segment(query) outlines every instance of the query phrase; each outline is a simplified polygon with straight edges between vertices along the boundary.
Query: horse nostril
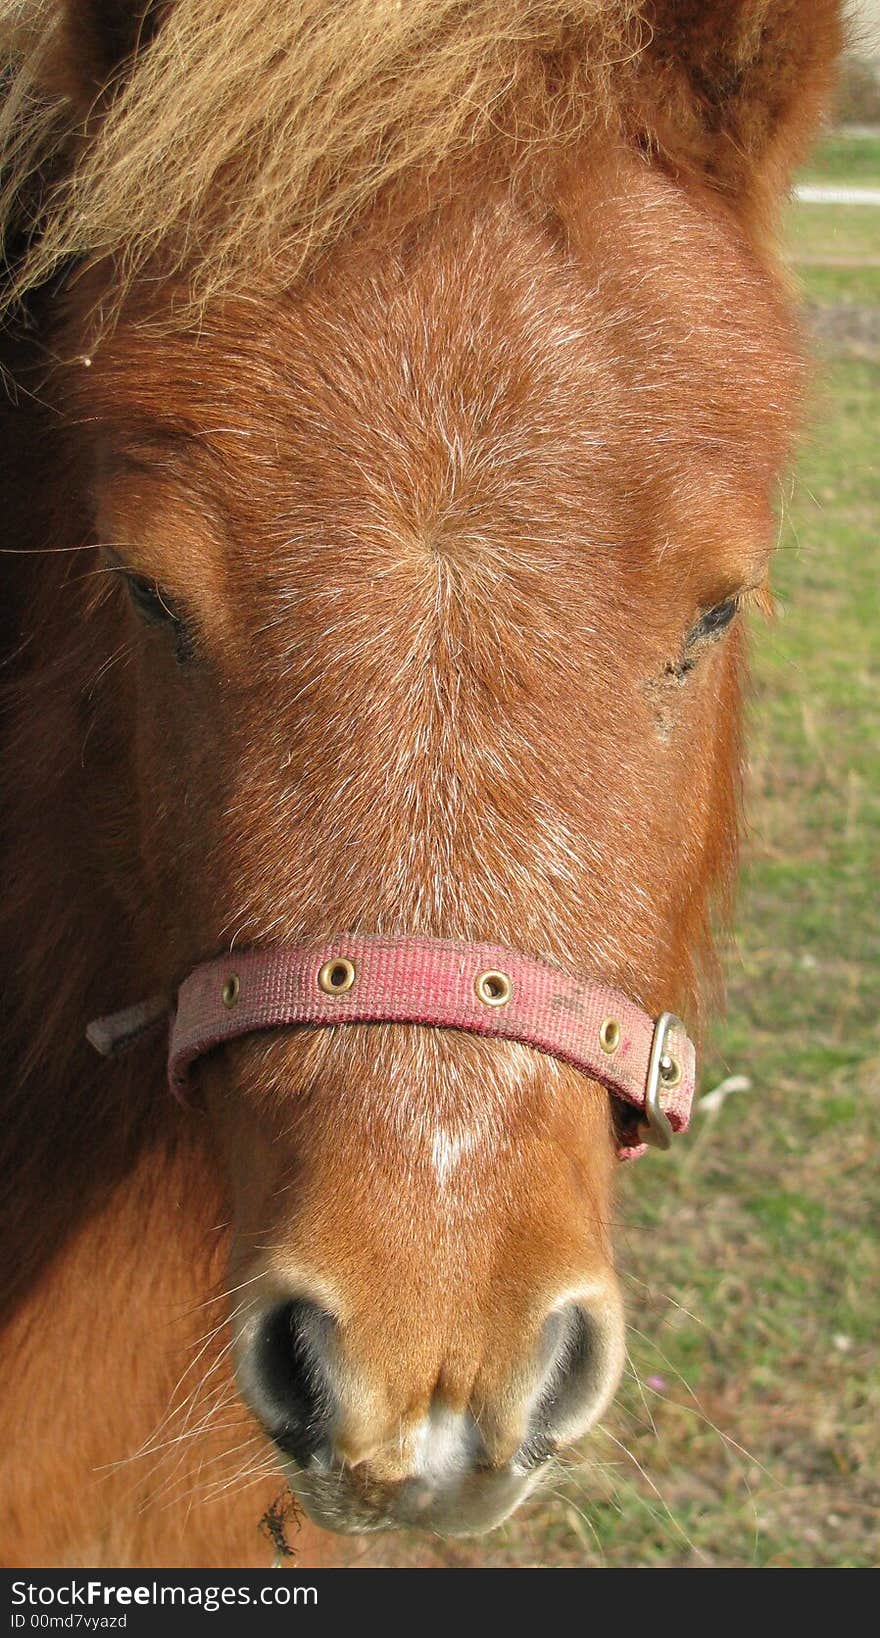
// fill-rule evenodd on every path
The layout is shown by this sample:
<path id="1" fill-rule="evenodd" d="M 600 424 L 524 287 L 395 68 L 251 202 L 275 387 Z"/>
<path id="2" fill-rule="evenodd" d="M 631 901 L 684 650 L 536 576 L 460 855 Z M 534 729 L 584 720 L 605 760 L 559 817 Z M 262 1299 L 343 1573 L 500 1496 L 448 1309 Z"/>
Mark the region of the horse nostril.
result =
<path id="1" fill-rule="evenodd" d="M 516 1457 L 521 1468 L 533 1468 L 548 1460 L 559 1444 L 568 1442 L 585 1430 L 600 1412 L 619 1373 L 617 1351 L 605 1325 L 580 1304 L 572 1304 L 549 1315 L 545 1326 L 542 1353 L 549 1366 L 543 1389 L 531 1415 L 528 1435 Z"/>
<path id="2" fill-rule="evenodd" d="M 274 1443 L 303 1465 L 325 1444 L 335 1402 L 325 1359 L 335 1325 L 333 1319 L 314 1304 L 304 1300 L 292 1300 L 266 1313 L 255 1339 L 252 1366 L 256 1385 L 257 1411 Z"/>

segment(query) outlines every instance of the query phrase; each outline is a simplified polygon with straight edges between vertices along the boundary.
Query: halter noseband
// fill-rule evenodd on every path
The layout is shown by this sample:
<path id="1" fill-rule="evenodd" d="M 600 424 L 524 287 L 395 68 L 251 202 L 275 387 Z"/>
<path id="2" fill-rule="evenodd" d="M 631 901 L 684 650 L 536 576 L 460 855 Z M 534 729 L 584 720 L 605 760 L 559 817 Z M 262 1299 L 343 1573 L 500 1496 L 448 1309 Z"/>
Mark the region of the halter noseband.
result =
<path id="1" fill-rule="evenodd" d="M 169 1016 L 165 998 L 158 998 L 93 1021 L 87 1028 L 88 1041 L 105 1056 L 135 1045 L 161 1023 L 169 1022 L 168 1077 L 174 1096 L 185 1099 L 191 1065 L 215 1046 L 250 1033 L 298 1025 L 335 1025 L 343 1023 L 406 1023 L 463 1030 L 475 1034 L 519 1042 L 568 1063 L 643 1115 L 635 1142 L 621 1143 L 618 1153 L 624 1160 L 641 1154 L 648 1143 L 666 1149 L 674 1133 L 687 1127 L 695 1084 L 696 1051 L 679 1019 L 666 1012 L 655 1020 L 614 988 L 573 976 L 553 964 L 497 945 L 409 937 L 349 936 L 318 946 L 302 944 L 225 956 L 197 965 L 179 987 L 176 1010 Z"/>

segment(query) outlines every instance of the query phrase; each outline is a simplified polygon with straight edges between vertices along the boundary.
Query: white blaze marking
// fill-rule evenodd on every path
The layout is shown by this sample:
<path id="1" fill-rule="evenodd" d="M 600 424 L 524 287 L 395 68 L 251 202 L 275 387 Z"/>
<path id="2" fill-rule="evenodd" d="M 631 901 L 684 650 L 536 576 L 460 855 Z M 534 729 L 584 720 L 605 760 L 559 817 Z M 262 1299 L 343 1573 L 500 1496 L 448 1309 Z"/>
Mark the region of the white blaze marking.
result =
<path id="1" fill-rule="evenodd" d="M 438 1127 L 432 1138 L 432 1160 L 436 1176 L 441 1185 L 445 1183 L 464 1155 L 472 1149 L 475 1140 L 471 1134 L 453 1133 Z"/>

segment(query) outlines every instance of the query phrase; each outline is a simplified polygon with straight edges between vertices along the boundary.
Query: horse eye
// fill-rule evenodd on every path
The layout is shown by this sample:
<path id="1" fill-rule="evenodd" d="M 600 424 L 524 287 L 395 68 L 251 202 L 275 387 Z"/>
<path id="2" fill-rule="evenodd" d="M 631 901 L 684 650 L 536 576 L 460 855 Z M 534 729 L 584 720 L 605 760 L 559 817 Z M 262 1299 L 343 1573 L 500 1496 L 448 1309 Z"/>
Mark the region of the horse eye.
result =
<path id="1" fill-rule="evenodd" d="M 179 663 L 183 663 L 192 656 L 192 640 L 186 621 L 156 581 L 122 569 L 123 574 L 131 601 L 136 611 L 146 623 L 156 626 L 163 625 L 171 628 L 174 640 L 175 655 Z"/>
<path id="2" fill-rule="evenodd" d="M 713 636 L 725 629 L 733 621 L 739 606 L 739 599 L 735 596 L 719 604 L 706 612 L 688 634 L 685 646 L 688 647 L 703 638 Z"/>
<path id="3" fill-rule="evenodd" d="M 176 613 L 156 582 L 134 574 L 126 572 L 125 578 L 129 594 L 135 608 L 149 623 L 156 624 L 177 621 Z"/>

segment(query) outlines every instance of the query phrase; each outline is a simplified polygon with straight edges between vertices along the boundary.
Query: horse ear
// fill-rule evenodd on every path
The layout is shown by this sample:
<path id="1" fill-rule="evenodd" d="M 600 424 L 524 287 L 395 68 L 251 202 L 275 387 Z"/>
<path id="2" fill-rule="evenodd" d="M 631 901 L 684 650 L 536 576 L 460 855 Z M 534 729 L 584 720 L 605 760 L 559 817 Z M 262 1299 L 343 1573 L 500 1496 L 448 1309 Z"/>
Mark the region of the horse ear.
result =
<path id="1" fill-rule="evenodd" d="M 792 169 L 805 152 L 827 105 L 844 39 L 845 0 L 651 0 L 644 12 L 653 36 L 645 56 L 648 138 L 669 164 L 704 179 L 736 203 L 744 213 L 764 213 L 788 186 Z"/>
<path id="2" fill-rule="evenodd" d="M 132 65 L 154 36 L 173 0 L 64 0 L 65 92 L 87 112 L 108 87 L 118 84 L 128 66 Z"/>

